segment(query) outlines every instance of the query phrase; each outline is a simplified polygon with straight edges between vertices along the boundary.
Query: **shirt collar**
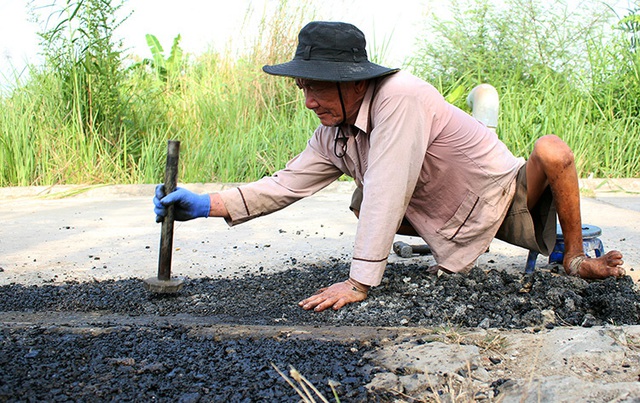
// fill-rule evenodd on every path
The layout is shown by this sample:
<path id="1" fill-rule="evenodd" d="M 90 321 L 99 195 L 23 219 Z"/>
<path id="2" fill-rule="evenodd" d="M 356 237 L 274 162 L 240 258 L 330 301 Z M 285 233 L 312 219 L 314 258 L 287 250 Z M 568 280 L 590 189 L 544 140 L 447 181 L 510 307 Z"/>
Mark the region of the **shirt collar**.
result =
<path id="1" fill-rule="evenodd" d="M 361 131 L 368 133 L 370 130 L 370 110 L 373 99 L 377 85 L 377 80 L 371 80 L 359 109 L 355 124 L 354 126 L 358 128 Z"/>

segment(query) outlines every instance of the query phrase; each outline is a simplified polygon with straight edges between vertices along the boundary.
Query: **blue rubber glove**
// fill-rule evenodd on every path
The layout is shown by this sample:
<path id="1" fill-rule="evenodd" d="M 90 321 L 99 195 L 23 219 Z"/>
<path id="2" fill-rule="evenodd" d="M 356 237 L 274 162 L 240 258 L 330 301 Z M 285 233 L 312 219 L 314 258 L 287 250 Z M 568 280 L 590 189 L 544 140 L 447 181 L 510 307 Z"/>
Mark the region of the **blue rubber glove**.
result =
<path id="1" fill-rule="evenodd" d="M 156 222 L 161 222 L 167 214 L 167 206 L 174 205 L 174 219 L 178 221 L 186 221 L 201 217 L 208 217 L 210 209 L 210 198 L 208 194 L 200 195 L 179 187 L 169 194 L 165 196 L 164 184 L 161 184 L 156 186 L 153 202 L 155 206 L 154 211 L 156 215 Z"/>

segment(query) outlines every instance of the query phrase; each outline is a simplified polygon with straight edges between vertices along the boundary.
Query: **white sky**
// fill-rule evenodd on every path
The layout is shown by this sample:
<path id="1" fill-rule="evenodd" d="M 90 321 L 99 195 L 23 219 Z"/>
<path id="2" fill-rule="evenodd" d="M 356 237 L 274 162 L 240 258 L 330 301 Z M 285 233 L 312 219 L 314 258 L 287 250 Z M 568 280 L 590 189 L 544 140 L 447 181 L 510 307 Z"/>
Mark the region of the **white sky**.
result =
<path id="1" fill-rule="evenodd" d="M 264 15 L 264 10 L 276 7 L 282 0 L 183 0 L 179 2 L 172 0 L 128 0 L 124 2 L 125 10 L 132 10 L 133 14 L 116 32 L 125 37 L 124 44 L 128 51 L 141 57 L 150 57 L 144 34 L 154 34 L 168 53 L 174 37 L 181 33 L 181 47 L 189 53 L 198 54 L 211 47 L 224 51 L 232 37 L 234 47 L 243 45 L 241 38 L 252 34 L 239 31 L 248 8 L 253 9 L 253 20 Z M 365 33 L 371 53 L 371 45 L 375 43 L 376 47 L 390 39 L 388 53 L 384 55 L 386 64 L 390 67 L 399 67 L 405 59 L 411 55 L 416 36 L 423 28 L 425 19 L 434 9 L 434 4 L 443 4 L 442 0 L 307 0 L 305 4 L 312 4 L 317 13 L 316 19 L 337 20 L 353 23 Z M 41 5 L 55 2 L 63 6 L 68 0 L 0 0 L 0 88 L 6 84 L 7 78 L 11 81 L 14 71 L 20 72 L 26 64 L 39 64 L 37 32 L 43 29 L 29 21 L 28 9 L 31 4 Z M 623 12 L 638 1 L 628 0 L 606 0 L 608 4 L 616 3 Z M 291 7 L 298 7 L 302 0 L 288 0 Z M 43 17 L 49 15 L 50 11 L 42 10 Z M 577 4 L 582 0 L 567 0 Z"/>
<path id="2" fill-rule="evenodd" d="M 182 35 L 181 46 L 186 52 L 198 54 L 210 47 L 223 50 L 233 38 L 232 44 L 242 45 L 241 38 L 252 34 L 239 31 L 248 9 L 253 9 L 253 19 L 262 17 L 265 9 L 277 7 L 279 0 L 183 0 L 179 2 L 172 0 L 129 0 L 124 3 L 124 9 L 134 11 L 130 18 L 115 31 L 124 37 L 124 45 L 132 53 L 142 57 L 150 57 L 145 38 L 147 33 L 156 35 L 167 53 L 175 36 Z M 364 32 L 369 45 L 380 43 L 390 38 L 392 44 L 386 57 L 390 62 L 399 65 L 410 53 L 421 18 L 428 9 L 429 0 L 396 0 L 392 2 L 376 0 L 309 0 L 317 12 L 316 19 L 338 20 L 353 23 Z M 26 64 L 39 64 L 39 39 L 35 33 L 43 29 L 30 21 L 28 10 L 30 4 L 49 4 L 54 0 L 0 0 L 0 82 L 12 77 L 10 72 L 22 70 Z M 41 19 L 49 15 L 52 9 L 41 9 Z M 295 0 L 289 0 L 293 8 L 298 4 Z M 64 5 L 67 0 L 57 0 L 57 4 Z"/>

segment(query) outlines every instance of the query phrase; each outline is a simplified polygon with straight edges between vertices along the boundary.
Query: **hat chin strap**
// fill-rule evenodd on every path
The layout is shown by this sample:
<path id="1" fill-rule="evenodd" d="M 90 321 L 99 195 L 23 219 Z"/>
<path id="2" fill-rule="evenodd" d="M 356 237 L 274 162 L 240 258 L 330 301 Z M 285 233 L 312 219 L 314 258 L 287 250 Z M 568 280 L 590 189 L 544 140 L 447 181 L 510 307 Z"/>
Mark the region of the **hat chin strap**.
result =
<path id="1" fill-rule="evenodd" d="M 341 104 L 342 114 L 342 120 L 334 126 L 338 128 L 334 141 L 334 154 L 339 158 L 343 158 L 346 152 L 346 138 L 342 132 L 342 126 L 346 121 L 346 110 L 341 90 L 340 82 L 336 82 L 339 98 Z M 337 151 L 338 140 L 345 141 L 343 151 L 340 155 Z"/>
<path id="2" fill-rule="evenodd" d="M 346 122 L 346 110 L 341 90 L 340 82 L 336 82 L 339 98 L 341 104 L 343 120 L 334 126 L 340 126 Z"/>

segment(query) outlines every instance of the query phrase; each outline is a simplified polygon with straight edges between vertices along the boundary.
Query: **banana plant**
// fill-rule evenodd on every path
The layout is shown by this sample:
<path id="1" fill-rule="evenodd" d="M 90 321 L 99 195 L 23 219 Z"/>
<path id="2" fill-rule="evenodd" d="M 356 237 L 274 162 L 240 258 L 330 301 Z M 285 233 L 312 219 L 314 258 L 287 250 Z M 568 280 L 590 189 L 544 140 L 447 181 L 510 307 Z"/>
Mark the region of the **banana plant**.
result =
<path id="1" fill-rule="evenodd" d="M 623 18 L 618 22 L 617 29 L 621 30 L 629 35 L 629 39 L 631 50 L 635 52 L 638 47 L 640 39 L 640 13 L 639 15 L 640 9 L 630 10 L 631 14 Z"/>
<path id="2" fill-rule="evenodd" d="M 143 60 L 142 64 L 150 66 L 158 79 L 164 82 L 174 82 L 181 74 L 186 61 L 186 57 L 182 49 L 179 44 L 182 36 L 178 35 L 174 38 L 169 57 L 165 59 L 164 50 L 157 37 L 151 34 L 146 34 L 146 40 L 153 58 Z"/>

